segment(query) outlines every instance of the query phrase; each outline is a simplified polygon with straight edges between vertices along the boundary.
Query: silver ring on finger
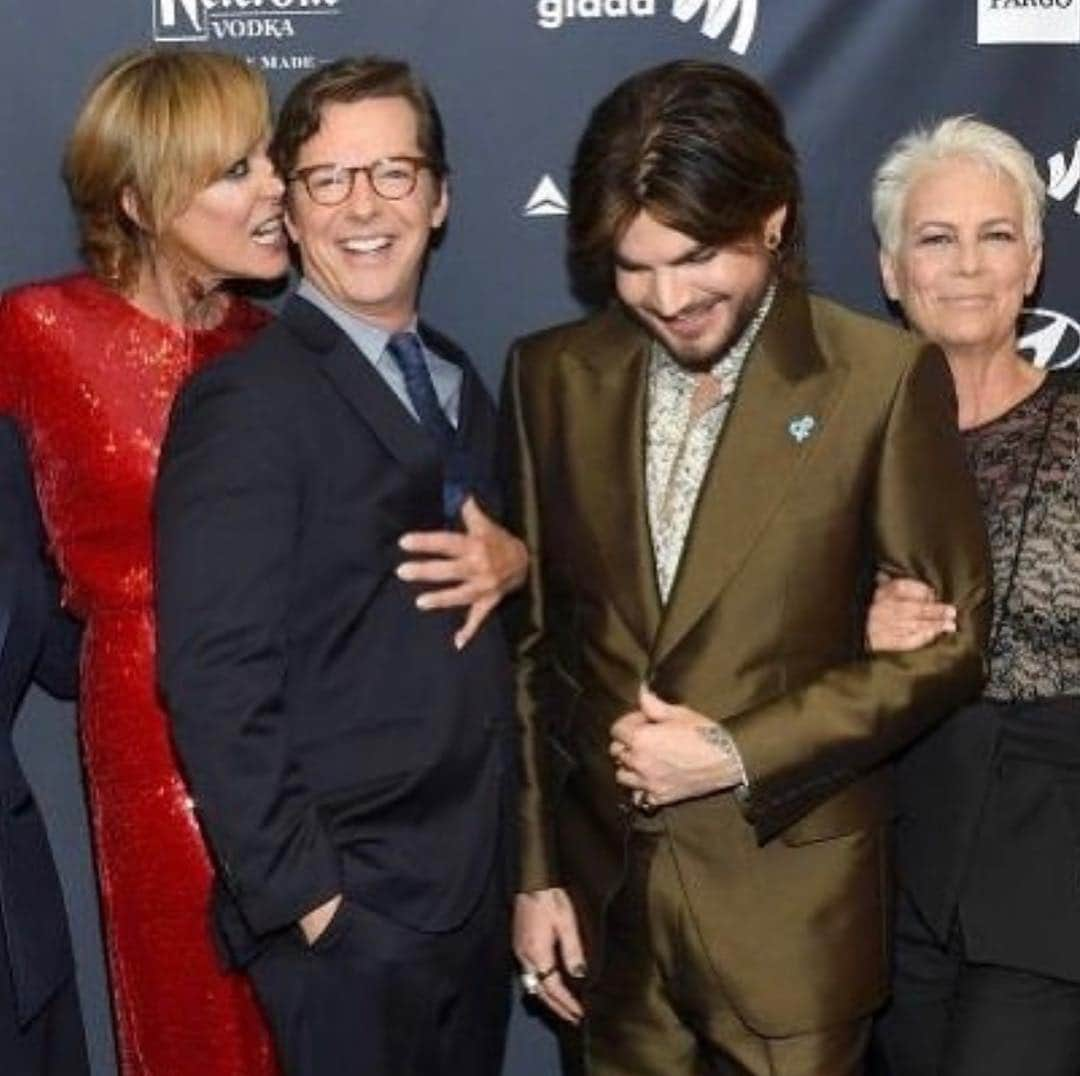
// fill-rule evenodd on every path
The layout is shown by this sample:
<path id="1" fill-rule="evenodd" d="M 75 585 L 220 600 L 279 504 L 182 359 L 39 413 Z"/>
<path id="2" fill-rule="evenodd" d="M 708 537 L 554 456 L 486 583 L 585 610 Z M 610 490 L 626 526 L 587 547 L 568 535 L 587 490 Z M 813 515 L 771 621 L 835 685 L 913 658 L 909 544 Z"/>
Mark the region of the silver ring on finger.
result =
<path id="1" fill-rule="evenodd" d="M 519 978 L 524 993 L 531 996 L 535 996 L 540 992 L 541 980 L 536 971 L 530 970 L 522 972 Z"/>

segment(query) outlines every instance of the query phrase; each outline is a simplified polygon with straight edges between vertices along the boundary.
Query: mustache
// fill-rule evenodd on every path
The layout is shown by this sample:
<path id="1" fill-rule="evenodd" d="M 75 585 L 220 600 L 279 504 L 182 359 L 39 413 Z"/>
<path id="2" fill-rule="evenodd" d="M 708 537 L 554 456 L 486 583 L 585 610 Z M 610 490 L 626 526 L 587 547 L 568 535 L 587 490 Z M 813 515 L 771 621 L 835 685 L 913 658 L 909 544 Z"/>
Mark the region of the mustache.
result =
<path id="1" fill-rule="evenodd" d="M 686 317 L 692 317 L 708 312 L 718 305 L 730 301 L 732 296 L 725 294 L 718 294 L 707 299 L 688 304 L 671 315 L 654 314 L 658 319 L 664 322 L 673 321 Z"/>

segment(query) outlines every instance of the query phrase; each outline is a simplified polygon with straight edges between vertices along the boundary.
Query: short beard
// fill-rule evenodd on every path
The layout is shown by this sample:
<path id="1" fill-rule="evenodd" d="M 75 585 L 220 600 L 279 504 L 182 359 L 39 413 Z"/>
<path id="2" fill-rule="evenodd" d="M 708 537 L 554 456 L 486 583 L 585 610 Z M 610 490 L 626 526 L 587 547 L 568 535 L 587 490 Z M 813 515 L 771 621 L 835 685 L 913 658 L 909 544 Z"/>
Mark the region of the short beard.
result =
<path id="1" fill-rule="evenodd" d="M 742 336 L 756 315 L 768 290 L 776 278 L 775 273 L 770 272 L 763 281 L 761 287 L 754 294 L 745 296 L 735 309 L 731 330 L 719 346 L 707 355 L 684 354 L 672 349 L 670 344 L 663 340 L 658 341 L 675 361 L 684 369 L 693 373 L 699 373 L 711 370 L 716 363 Z"/>

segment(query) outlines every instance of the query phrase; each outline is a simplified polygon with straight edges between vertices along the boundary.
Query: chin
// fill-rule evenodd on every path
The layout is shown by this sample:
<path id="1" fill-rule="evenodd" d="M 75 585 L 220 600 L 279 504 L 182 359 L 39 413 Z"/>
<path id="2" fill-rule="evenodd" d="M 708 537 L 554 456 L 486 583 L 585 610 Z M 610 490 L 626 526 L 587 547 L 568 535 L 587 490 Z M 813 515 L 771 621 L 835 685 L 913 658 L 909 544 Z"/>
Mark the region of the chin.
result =
<path id="1" fill-rule="evenodd" d="M 721 331 L 698 335 L 690 339 L 674 337 L 665 332 L 655 331 L 661 343 L 674 359 L 686 368 L 709 369 L 732 342 L 732 333 Z"/>

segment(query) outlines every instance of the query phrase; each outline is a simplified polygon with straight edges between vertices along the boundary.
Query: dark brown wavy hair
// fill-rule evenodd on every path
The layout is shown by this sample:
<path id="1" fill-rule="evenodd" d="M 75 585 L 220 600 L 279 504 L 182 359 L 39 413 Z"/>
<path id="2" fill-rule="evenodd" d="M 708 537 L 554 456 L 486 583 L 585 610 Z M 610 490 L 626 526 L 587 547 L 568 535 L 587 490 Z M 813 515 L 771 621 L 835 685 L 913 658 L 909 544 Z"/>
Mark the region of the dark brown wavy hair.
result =
<path id="1" fill-rule="evenodd" d="M 801 190 L 795 151 L 788 141 L 781 109 L 758 83 L 735 69 L 719 63 L 686 60 L 667 63 L 634 75 L 619 85 L 593 111 L 578 147 L 572 171 L 569 225 L 570 259 L 580 286 L 592 294 L 610 290 L 614 247 L 637 214 L 644 209 L 659 222 L 710 246 L 722 246 L 753 234 L 772 210 L 789 207 L 778 252 L 783 273 L 797 276 L 800 270 Z"/>

